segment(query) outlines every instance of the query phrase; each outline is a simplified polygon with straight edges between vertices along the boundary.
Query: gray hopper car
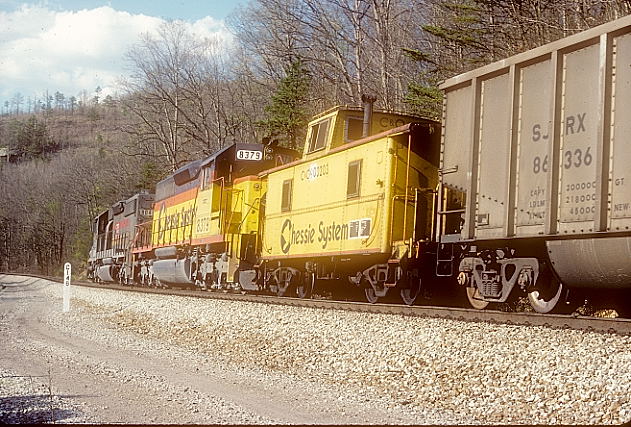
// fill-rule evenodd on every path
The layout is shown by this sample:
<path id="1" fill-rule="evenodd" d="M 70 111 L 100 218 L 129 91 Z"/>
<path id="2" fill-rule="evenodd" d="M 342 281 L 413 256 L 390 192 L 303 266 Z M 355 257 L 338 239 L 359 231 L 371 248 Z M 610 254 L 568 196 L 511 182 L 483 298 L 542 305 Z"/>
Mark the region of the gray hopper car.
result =
<path id="1" fill-rule="evenodd" d="M 465 286 L 472 305 L 483 309 L 489 302 L 506 300 L 513 289 L 519 287 L 527 292 L 535 309 L 541 312 L 551 311 L 563 299 L 567 288 L 631 288 L 631 106 L 631 15 L 446 80 L 440 87 L 445 91 L 441 153 L 440 227 L 436 230 L 443 254 L 439 256 L 438 274 L 458 274 L 458 282 Z M 449 272 L 449 259 L 456 259 L 455 272 Z M 453 257 L 454 246 L 461 256 Z"/>

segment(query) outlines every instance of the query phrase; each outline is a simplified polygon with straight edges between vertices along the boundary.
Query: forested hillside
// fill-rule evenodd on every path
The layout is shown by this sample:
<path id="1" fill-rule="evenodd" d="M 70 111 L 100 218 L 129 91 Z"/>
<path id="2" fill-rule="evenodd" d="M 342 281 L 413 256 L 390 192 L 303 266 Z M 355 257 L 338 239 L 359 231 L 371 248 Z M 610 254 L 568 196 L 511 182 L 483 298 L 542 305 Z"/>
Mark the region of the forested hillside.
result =
<path id="1" fill-rule="evenodd" d="M 230 17 L 229 24 L 235 36 L 231 45 L 197 37 L 178 21 L 166 23 L 157 34 L 145 34 L 128 52 L 122 52 L 131 72 L 120 84 L 118 96 L 101 98 L 98 87 L 91 97 L 86 96 L 88 88 L 80 94 L 47 93 L 40 99 L 27 99 L 19 94 L 0 108 L 0 201 L 0 270 L 28 270 L 54 273 L 66 260 L 83 266 L 91 243 L 90 220 L 103 208 L 144 188 L 151 190 L 159 179 L 188 161 L 205 156 L 235 141 L 255 142 L 269 136 L 290 147 L 300 148 L 309 116 L 338 104 L 359 105 L 363 94 L 377 97 L 376 108 L 409 112 L 439 119 L 442 100 L 436 84 L 445 78 L 631 13 L 631 0 L 323 0 L 253 0 Z"/>

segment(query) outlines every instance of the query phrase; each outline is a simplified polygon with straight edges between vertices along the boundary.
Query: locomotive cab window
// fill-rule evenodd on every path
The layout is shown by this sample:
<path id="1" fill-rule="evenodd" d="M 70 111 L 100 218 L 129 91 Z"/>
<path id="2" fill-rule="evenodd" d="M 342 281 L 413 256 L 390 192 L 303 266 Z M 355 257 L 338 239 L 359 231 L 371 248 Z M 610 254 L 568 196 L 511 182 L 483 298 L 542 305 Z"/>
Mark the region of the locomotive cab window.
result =
<path id="1" fill-rule="evenodd" d="M 223 196 L 223 181 L 218 181 L 213 183 L 212 179 L 209 184 L 209 188 L 212 188 L 211 199 L 211 212 L 214 214 L 220 211 L 222 206 Z"/>
<path id="2" fill-rule="evenodd" d="M 214 164 L 211 164 L 211 165 L 204 168 L 202 174 L 202 190 L 206 190 L 210 188 L 212 186 L 212 182 L 214 177 Z"/>
<path id="3" fill-rule="evenodd" d="M 360 193 L 361 169 L 362 160 L 356 160 L 356 161 L 350 162 L 348 166 L 347 196 L 347 198 L 359 197 Z"/>
<path id="4" fill-rule="evenodd" d="M 293 179 L 283 181 L 281 199 L 281 211 L 284 212 L 291 210 L 292 195 Z"/>
<path id="5" fill-rule="evenodd" d="M 124 214 L 125 216 L 129 216 L 136 213 L 137 203 L 137 199 L 134 199 L 134 200 L 125 204 L 124 210 Z"/>
<path id="6" fill-rule="evenodd" d="M 322 149 L 326 147 L 326 138 L 327 138 L 330 119 L 327 119 L 322 121 L 311 126 L 309 141 L 308 154 Z"/>
<path id="7" fill-rule="evenodd" d="M 344 131 L 345 142 L 351 142 L 356 140 L 361 139 L 363 132 L 363 117 L 347 117 L 345 125 L 345 133 Z"/>

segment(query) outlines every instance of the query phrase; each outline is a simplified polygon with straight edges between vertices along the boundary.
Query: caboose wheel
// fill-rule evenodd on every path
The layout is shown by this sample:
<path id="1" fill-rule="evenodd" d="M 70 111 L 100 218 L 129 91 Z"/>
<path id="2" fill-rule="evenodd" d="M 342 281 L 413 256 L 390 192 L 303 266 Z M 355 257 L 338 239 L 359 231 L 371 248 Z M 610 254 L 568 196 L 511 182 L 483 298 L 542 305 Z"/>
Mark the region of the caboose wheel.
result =
<path id="1" fill-rule="evenodd" d="M 280 297 L 285 296 L 289 287 L 290 282 L 288 279 L 277 284 L 276 295 Z"/>
<path id="2" fill-rule="evenodd" d="M 528 299 L 533 309 L 539 313 L 549 313 L 560 303 L 564 302 L 564 298 L 562 298 L 566 293 L 563 285 L 557 280 L 552 277 L 545 281 L 539 280 L 537 282 L 537 288 L 528 293 Z"/>
<path id="3" fill-rule="evenodd" d="M 302 280 L 300 280 L 296 287 L 296 294 L 298 298 L 305 299 L 310 298 L 315 284 L 315 272 L 305 272 L 302 276 Z"/>
<path id="4" fill-rule="evenodd" d="M 481 310 L 486 309 L 489 304 L 489 302 L 482 299 L 477 288 L 475 287 L 471 287 L 467 286 L 466 291 L 467 297 L 471 306 L 476 309 Z"/>
<path id="5" fill-rule="evenodd" d="M 277 279 L 276 284 L 276 295 L 280 297 L 282 297 L 286 295 L 288 290 L 290 289 L 292 282 L 293 276 L 291 272 L 287 272 L 281 280 L 281 278 Z"/>
<path id="6" fill-rule="evenodd" d="M 420 295 L 422 286 L 422 282 L 420 277 L 413 277 L 409 276 L 407 280 L 406 287 L 401 289 L 400 292 L 401 297 L 404 303 L 409 306 L 412 306 L 419 295 Z"/>

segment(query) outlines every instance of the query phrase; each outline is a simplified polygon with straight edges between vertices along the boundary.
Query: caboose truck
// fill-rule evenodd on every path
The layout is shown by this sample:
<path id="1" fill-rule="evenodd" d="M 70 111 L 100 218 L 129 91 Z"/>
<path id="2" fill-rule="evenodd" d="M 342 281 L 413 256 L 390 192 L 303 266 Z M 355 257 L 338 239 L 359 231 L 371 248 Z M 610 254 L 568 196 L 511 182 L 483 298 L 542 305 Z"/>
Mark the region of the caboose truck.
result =
<path id="1" fill-rule="evenodd" d="M 445 92 L 440 172 L 439 223 L 436 238 L 440 243 L 437 270 L 438 275 L 457 275 L 458 282 L 465 287 L 472 306 L 481 309 L 493 302 L 504 302 L 519 288 L 527 293 L 531 304 L 537 312 L 548 312 L 566 301 L 568 289 L 631 288 L 631 150 L 628 139 L 631 134 L 631 38 L 631 15 L 609 23 L 452 78 L 440 85 Z"/>
<path id="2" fill-rule="evenodd" d="M 267 190 L 259 280 L 264 282 L 261 286 L 275 290 L 278 295 L 309 296 L 318 282 L 342 279 L 362 288 L 368 301 L 373 303 L 396 286 L 406 304 L 412 304 L 421 291 L 421 277 L 436 265 L 431 255 L 434 197 L 437 186 L 438 149 L 440 128 L 438 123 L 404 115 L 372 111 L 372 100 L 365 98 L 365 108 L 337 107 L 318 116 L 309 124 L 303 156 L 300 160 L 262 173 L 261 177 L 267 181 Z"/>

